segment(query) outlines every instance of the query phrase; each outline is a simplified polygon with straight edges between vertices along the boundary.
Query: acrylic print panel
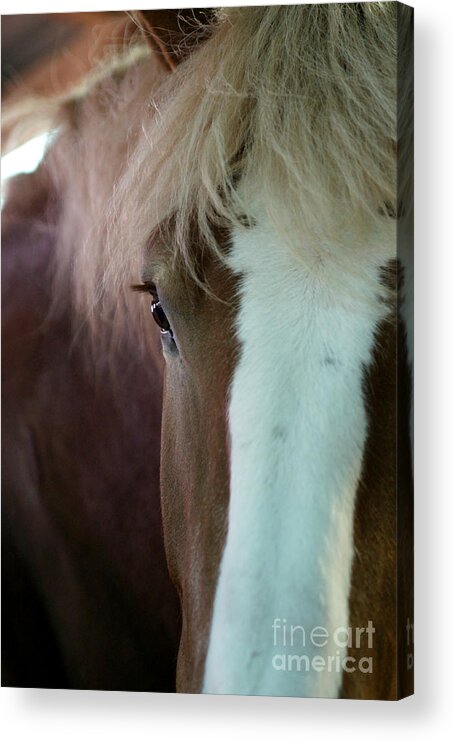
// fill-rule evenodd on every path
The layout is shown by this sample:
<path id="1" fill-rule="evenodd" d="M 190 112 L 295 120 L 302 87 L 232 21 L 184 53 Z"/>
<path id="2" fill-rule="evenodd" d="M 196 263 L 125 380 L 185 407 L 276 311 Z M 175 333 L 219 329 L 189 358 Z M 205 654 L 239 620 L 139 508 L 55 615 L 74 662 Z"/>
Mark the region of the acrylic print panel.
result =
<path id="1" fill-rule="evenodd" d="M 413 692 L 412 380 L 413 352 L 412 10 L 400 3 L 366 3 L 9 16 L 2 18 L 4 159 L 3 248 L 3 684 L 8 686 L 397 700 Z"/>

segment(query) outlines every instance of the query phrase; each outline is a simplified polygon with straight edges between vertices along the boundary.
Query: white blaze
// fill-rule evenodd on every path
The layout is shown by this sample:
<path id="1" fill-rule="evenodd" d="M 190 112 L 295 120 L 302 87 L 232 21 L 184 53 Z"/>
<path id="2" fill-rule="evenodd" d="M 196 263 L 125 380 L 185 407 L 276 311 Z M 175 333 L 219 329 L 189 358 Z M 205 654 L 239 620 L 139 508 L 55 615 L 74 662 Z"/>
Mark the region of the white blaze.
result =
<path id="1" fill-rule="evenodd" d="M 234 234 L 230 259 L 233 270 L 243 275 L 237 324 L 241 353 L 232 383 L 229 416 L 231 440 L 231 476 L 227 539 L 220 568 L 202 691 L 210 693 L 315 696 L 338 696 L 343 673 L 321 668 L 331 655 L 340 662 L 348 652 L 333 640 L 335 628 L 349 626 L 348 608 L 353 547 L 353 520 L 356 489 L 360 476 L 367 424 L 362 385 L 365 367 L 370 363 L 376 327 L 386 314 L 379 277 L 380 267 L 393 257 L 395 240 L 391 230 L 386 241 L 371 238 L 368 244 L 298 245 L 300 259 L 285 249 L 263 217 L 258 227 Z M 311 664 L 307 671 L 300 660 L 301 669 L 281 669 L 284 655 L 306 656 Z M 290 644 L 290 625 L 300 625 L 306 632 L 296 630 Z M 330 638 L 311 641 L 311 630 Z"/>

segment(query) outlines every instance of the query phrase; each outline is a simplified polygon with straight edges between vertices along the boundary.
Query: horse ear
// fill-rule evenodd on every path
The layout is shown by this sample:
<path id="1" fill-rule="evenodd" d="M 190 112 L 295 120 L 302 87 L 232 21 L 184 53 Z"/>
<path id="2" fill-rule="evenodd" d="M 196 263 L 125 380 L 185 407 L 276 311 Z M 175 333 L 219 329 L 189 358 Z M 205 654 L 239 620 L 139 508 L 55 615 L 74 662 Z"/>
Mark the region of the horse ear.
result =
<path id="1" fill-rule="evenodd" d="M 189 55 L 197 45 L 207 37 L 207 28 L 214 16 L 214 9 L 197 8 L 193 9 L 186 9 L 154 10 L 138 10 L 131 13 L 135 21 L 146 37 L 148 42 L 168 69 L 173 71 L 180 62 Z"/>

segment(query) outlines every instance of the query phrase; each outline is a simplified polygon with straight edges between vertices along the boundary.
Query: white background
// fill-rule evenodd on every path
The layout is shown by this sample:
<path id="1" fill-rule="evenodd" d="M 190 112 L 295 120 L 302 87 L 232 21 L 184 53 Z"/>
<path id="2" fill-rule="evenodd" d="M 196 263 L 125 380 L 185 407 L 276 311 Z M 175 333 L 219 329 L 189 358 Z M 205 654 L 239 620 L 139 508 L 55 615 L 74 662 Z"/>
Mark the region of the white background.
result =
<path id="1" fill-rule="evenodd" d="M 455 612 L 454 599 L 455 485 L 454 406 L 455 244 L 453 229 L 455 214 L 454 168 L 455 4 L 452 0 L 414 0 L 416 59 L 416 426 L 416 696 L 398 703 L 259 698 L 182 696 L 96 692 L 2 689 L 0 693 L 0 720 L 7 742 L 29 739 L 35 741 L 108 739 L 113 741 L 177 735 L 181 738 L 236 740 L 237 735 L 251 735 L 254 740 L 322 739 L 346 736 L 349 740 L 426 739 L 431 732 L 446 737 L 455 709 L 454 656 Z M 8 0 L 1 5 L 1 13 L 82 11 L 130 8 L 128 0 L 70 0 Z M 160 2 L 138 2 L 133 7 L 160 7 Z M 162 1 L 162 7 L 180 7 L 190 3 Z"/>

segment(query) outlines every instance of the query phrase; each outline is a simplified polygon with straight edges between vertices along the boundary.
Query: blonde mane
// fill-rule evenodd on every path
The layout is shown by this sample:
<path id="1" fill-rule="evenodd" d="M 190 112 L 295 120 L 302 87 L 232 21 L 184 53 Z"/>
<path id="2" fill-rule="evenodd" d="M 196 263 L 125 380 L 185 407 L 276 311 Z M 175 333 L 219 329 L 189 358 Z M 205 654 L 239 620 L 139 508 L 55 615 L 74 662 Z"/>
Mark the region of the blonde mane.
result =
<path id="1" fill-rule="evenodd" d="M 117 205 L 118 220 L 116 232 L 123 242 L 142 250 L 154 229 L 161 228 L 162 236 L 172 247 L 172 252 L 183 259 L 189 271 L 195 274 L 191 234 L 195 224 L 203 245 L 218 252 L 213 226 L 244 228 L 251 213 L 251 191 L 285 241 L 290 231 L 322 240 L 333 239 L 346 229 L 360 233 L 375 223 L 380 227 L 396 214 L 397 78 L 398 6 L 394 3 L 358 3 L 354 4 L 283 6 L 220 9 L 210 38 L 172 75 L 154 103 L 158 114 L 144 123 L 144 132 L 123 179 L 118 184 Z"/>
<path id="2" fill-rule="evenodd" d="M 380 229 L 397 214 L 397 82 L 398 24 L 405 28 L 402 44 L 411 36 L 405 8 L 392 2 L 230 8 L 217 10 L 208 39 L 171 75 L 164 74 L 152 54 L 136 53 L 135 59 L 99 81 L 88 92 L 67 98 L 60 112 L 61 133 L 46 162 L 63 201 L 57 226 L 58 248 L 55 291 L 66 298 L 64 287 L 72 294 L 77 309 L 96 327 L 125 328 L 131 305 L 129 285 L 138 281 L 144 248 L 157 231 L 194 278 L 198 278 L 192 235 L 196 226 L 201 246 L 222 256 L 214 234 L 214 227 L 246 229 L 252 206 L 246 194 L 253 192 L 285 243 L 290 230 L 320 240 L 334 239 L 347 228 L 359 234 L 375 225 Z"/>

